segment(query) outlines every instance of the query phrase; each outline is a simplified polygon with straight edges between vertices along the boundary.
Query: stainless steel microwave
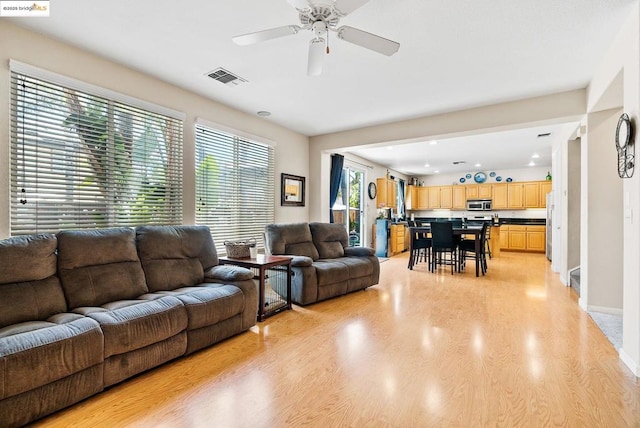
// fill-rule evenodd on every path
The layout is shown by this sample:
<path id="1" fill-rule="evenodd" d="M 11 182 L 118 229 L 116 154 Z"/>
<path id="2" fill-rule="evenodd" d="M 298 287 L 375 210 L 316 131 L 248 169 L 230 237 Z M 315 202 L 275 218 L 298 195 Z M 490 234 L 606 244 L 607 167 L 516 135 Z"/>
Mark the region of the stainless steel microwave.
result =
<path id="1" fill-rule="evenodd" d="M 483 199 L 481 200 L 467 200 L 467 210 L 470 211 L 491 211 L 492 209 L 492 200 Z"/>

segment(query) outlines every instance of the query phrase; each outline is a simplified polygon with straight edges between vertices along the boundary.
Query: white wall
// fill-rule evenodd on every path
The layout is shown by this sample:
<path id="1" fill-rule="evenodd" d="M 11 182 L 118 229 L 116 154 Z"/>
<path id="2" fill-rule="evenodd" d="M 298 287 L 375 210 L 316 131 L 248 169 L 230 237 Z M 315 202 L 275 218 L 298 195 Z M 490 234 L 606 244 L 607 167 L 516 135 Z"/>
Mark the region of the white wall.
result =
<path id="1" fill-rule="evenodd" d="M 304 176 L 309 176 L 309 146 L 307 137 L 272 123 L 267 120 L 241 112 L 196 94 L 112 62 L 106 59 L 21 28 L 2 20 L 0 24 L 0 81 L 5 83 L 0 86 L 0 238 L 9 236 L 9 196 L 10 182 L 9 157 L 10 84 L 9 58 L 152 103 L 186 113 L 184 133 L 184 224 L 193 224 L 195 217 L 195 156 L 193 127 L 196 118 L 206 119 L 276 143 L 275 187 L 276 199 L 275 215 L 278 222 L 307 221 L 309 216 L 309 191 L 306 207 L 280 207 L 280 172 Z"/>
<path id="2" fill-rule="evenodd" d="M 501 177 L 504 184 L 509 176 L 514 182 L 531 181 L 541 181 L 546 179 L 547 173 L 551 171 L 551 165 L 547 166 L 538 166 L 526 168 L 497 170 L 481 170 L 487 174 L 486 183 L 492 184 L 497 183 L 496 177 Z M 474 184 L 473 175 L 478 171 L 475 169 L 460 173 L 438 174 L 416 177 L 420 180 L 424 181 L 425 186 L 452 185 L 458 185 Z M 490 172 L 496 172 L 495 177 L 490 177 Z M 471 174 L 472 179 L 466 179 L 466 174 Z M 465 177 L 465 182 L 461 184 L 459 179 Z"/>
<path id="3" fill-rule="evenodd" d="M 637 2 L 632 13 L 601 62 L 588 88 L 587 104 L 589 112 L 594 112 L 619 105 L 632 119 L 638 127 L 640 115 L 640 7 Z M 640 174 L 637 170 L 632 178 L 622 180 L 622 213 L 617 215 L 622 217 L 623 231 L 622 246 L 623 280 L 623 344 L 620 350 L 620 357 L 631 370 L 638 376 L 640 375 L 640 286 L 640 238 L 640 223 L 638 219 L 640 212 Z M 622 87 L 614 92 L 614 102 L 609 101 L 610 89 L 622 75 Z M 635 137 L 637 146 L 638 140 L 638 133 L 636 128 Z M 588 231 L 582 230 L 582 239 Z M 613 144 L 611 140 L 608 144 Z"/>
<path id="4" fill-rule="evenodd" d="M 621 110 L 617 109 L 611 109 L 600 112 L 590 113 L 587 119 L 587 134 L 583 140 L 581 151 L 581 245 L 580 252 L 581 256 L 580 303 L 583 308 L 613 313 L 622 312 L 623 302 L 623 263 L 622 188 L 623 184 L 617 173 L 617 155 L 613 137 Z"/>

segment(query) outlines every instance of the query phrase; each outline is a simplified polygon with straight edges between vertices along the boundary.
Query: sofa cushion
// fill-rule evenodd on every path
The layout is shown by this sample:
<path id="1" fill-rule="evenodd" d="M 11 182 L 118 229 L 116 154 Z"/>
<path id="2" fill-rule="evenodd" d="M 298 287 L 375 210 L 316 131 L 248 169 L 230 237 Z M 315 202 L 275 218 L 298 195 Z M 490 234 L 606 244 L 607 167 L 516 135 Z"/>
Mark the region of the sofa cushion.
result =
<path id="1" fill-rule="evenodd" d="M 313 242 L 318 251 L 320 259 L 331 259 L 344 256 L 344 248 L 348 246 L 348 235 L 344 225 L 336 223 L 321 223 L 315 222 L 309 224 L 312 236 Z"/>
<path id="2" fill-rule="evenodd" d="M 245 305 L 245 300 L 242 291 L 237 287 L 232 285 L 214 284 L 210 283 L 201 286 L 185 287 L 169 291 L 163 291 L 143 296 L 140 298 L 153 298 L 158 295 L 169 295 L 175 297 L 183 303 L 186 309 L 188 320 L 187 330 L 191 330 L 207 326 L 213 325 L 242 313 Z"/>
<path id="3" fill-rule="evenodd" d="M 368 276 L 372 274 L 374 269 L 372 263 L 368 258 L 360 257 L 343 257 L 335 260 L 336 262 L 340 262 L 347 266 L 349 273 L 349 278 L 351 279 L 361 277 Z"/>
<path id="4" fill-rule="evenodd" d="M 113 228 L 110 229 L 62 231 L 58 233 L 58 265 L 60 278 L 67 302 L 70 309 L 85 306 L 99 306 L 105 303 L 117 300 L 132 299 L 148 291 L 143 271 L 137 255 L 134 230 L 129 228 Z"/>
<path id="5" fill-rule="evenodd" d="M 23 333 L 19 325 L 6 328 L 0 338 L 0 399 L 13 396 L 53 382 L 95 365 L 103 363 L 103 335 L 97 323 L 85 317 L 58 324 L 50 320 L 34 323 Z"/>
<path id="6" fill-rule="evenodd" d="M 340 261 L 334 260 L 327 260 L 321 259 L 313 263 L 313 268 L 315 266 L 318 286 L 324 286 L 330 284 L 347 281 L 349 278 L 349 267 Z"/>
<path id="7" fill-rule="evenodd" d="M 278 255 L 293 255 L 309 257 L 314 260 L 318 260 L 320 256 L 313 242 L 310 228 L 308 223 L 292 223 L 288 224 L 270 224 L 265 227 L 265 243 L 271 254 Z"/>
<path id="8" fill-rule="evenodd" d="M 57 242 L 55 235 L 31 235 L 0 240 L 0 328 L 19 323 L 30 321 L 41 321 L 56 313 L 65 312 L 67 308 L 63 292 L 56 274 L 57 259 L 55 254 Z"/>
<path id="9" fill-rule="evenodd" d="M 0 284 L 15 283 L 41 280 L 47 278 L 56 274 L 57 264 L 56 253 L 57 241 L 55 235 L 49 234 L 41 234 L 37 235 L 21 236 L 0 240 L 0 261 L 2 261 L 2 269 L 0 269 Z"/>
<path id="10" fill-rule="evenodd" d="M 145 300 L 119 302 L 112 302 L 110 308 L 100 307 L 94 307 L 78 308 L 77 311 L 95 320 L 99 323 L 104 335 L 104 358 L 142 348 L 173 336 L 186 329 L 187 325 L 187 314 L 184 306 L 177 298 L 166 296 L 158 299 L 149 301 Z"/>
<path id="11" fill-rule="evenodd" d="M 136 229 L 139 256 L 145 273 L 148 287 L 150 291 L 172 290 L 178 288 L 200 284 L 204 281 L 204 272 L 213 266 L 218 265 L 218 259 L 217 254 L 210 230 L 207 226 L 141 226 Z"/>

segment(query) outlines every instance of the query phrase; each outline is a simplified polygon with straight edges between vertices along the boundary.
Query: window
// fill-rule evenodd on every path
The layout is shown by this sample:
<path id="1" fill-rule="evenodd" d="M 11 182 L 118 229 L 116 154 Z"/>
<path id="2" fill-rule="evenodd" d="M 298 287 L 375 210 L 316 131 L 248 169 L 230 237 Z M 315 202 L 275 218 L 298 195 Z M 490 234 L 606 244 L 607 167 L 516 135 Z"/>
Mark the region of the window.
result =
<path id="1" fill-rule="evenodd" d="M 226 253 L 223 241 L 247 240 L 254 237 L 260 245 L 265 225 L 274 222 L 275 191 L 274 180 L 274 147 L 250 140 L 235 135 L 198 124 L 196 128 L 196 223 L 210 226 L 218 252 Z"/>
<path id="2" fill-rule="evenodd" d="M 176 224 L 182 222 L 182 121 L 177 119 L 67 87 L 14 71 L 12 71 L 11 166 L 11 235 L 58 231 L 62 229 L 125 226 L 144 224 Z"/>

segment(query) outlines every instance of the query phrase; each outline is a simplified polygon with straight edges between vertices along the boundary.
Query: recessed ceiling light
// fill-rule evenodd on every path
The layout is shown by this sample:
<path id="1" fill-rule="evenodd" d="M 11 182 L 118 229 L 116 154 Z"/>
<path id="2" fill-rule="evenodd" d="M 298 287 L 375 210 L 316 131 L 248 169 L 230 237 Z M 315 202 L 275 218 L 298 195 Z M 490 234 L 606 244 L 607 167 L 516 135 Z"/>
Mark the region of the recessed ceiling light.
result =
<path id="1" fill-rule="evenodd" d="M 530 166 L 535 166 L 535 164 L 533 160 L 527 165 Z"/>
<path id="2" fill-rule="evenodd" d="M 259 111 L 258 110 L 257 115 L 263 117 L 267 117 L 271 115 L 271 112 L 267 111 Z"/>
<path id="3" fill-rule="evenodd" d="M 480 163 L 476 163 L 475 166 L 476 167 L 481 167 L 481 164 Z"/>
<path id="4" fill-rule="evenodd" d="M 430 167 L 430 164 L 427 163 L 423 166 L 427 168 Z"/>
<path id="5" fill-rule="evenodd" d="M 541 157 L 538 155 L 540 154 L 535 153 L 532 155 L 533 160 L 534 159 Z"/>
<path id="6" fill-rule="evenodd" d="M 389 146 L 385 149 L 389 150 L 393 150 L 393 147 L 391 146 Z"/>
<path id="7" fill-rule="evenodd" d="M 435 174 L 439 173 L 439 170 L 435 170 L 434 173 L 437 173 Z"/>
<path id="8" fill-rule="evenodd" d="M 430 140 L 430 145 L 437 145 L 438 141 L 437 143 L 437 140 L 432 140 L 431 142 Z"/>

